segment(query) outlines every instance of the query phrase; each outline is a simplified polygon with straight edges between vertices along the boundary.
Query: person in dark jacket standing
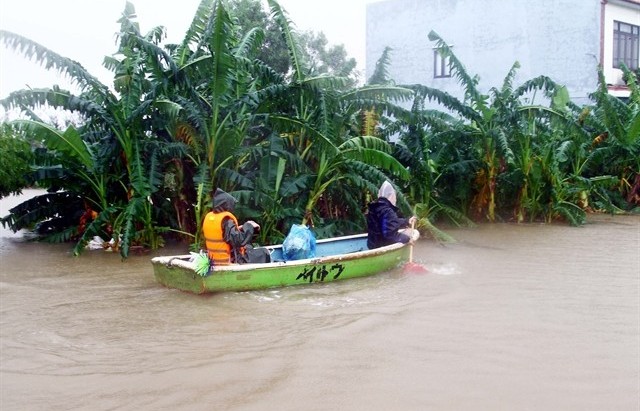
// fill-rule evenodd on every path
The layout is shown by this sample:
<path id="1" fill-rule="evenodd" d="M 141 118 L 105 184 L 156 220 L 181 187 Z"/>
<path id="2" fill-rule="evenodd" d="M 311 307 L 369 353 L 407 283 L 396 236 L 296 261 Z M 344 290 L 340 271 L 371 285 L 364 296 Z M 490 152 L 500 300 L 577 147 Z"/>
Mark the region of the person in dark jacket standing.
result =
<path id="1" fill-rule="evenodd" d="M 378 199 L 369 204 L 367 217 L 368 235 L 367 244 L 369 249 L 377 248 L 398 242 L 407 243 L 411 240 L 410 236 L 399 231 L 410 226 L 415 223 L 417 217 L 404 218 L 400 215 L 399 210 L 396 206 L 396 192 L 392 185 L 386 180 L 381 186 L 378 193 Z"/>

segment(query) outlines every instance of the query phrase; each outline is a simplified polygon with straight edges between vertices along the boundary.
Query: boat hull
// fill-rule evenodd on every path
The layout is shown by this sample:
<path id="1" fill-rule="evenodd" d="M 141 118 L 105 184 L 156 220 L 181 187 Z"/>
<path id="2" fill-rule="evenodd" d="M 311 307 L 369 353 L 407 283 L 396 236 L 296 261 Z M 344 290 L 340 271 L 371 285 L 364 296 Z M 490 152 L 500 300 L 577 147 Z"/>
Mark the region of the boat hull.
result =
<path id="1" fill-rule="evenodd" d="M 394 244 L 372 250 L 366 249 L 366 234 L 335 239 L 318 241 L 317 250 L 329 247 L 345 250 L 343 254 L 321 255 L 316 258 L 292 261 L 277 261 L 265 264 L 246 264 L 214 267 L 210 274 L 204 277 L 197 274 L 189 255 L 181 256 L 156 257 L 152 259 L 155 279 L 164 286 L 198 294 L 225 291 L 243 291 L 287 286 L 329 282 L 367 276 L 396 268 L 408 260 L 409 246 L 405 244 Z M 275 256 L 279 251 L 279 246 L 269 248 Z"/>

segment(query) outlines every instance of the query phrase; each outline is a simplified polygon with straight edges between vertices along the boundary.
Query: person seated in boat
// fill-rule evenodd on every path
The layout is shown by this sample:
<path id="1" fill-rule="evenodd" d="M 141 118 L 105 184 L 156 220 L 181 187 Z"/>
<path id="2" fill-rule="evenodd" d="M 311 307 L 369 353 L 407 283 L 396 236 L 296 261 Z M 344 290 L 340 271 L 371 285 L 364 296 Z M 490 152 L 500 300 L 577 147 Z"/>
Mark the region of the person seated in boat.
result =
<path id="1" fill-rule="evenodd" d="M 237 219 L 233 213 L 236 202 L 235 198 L 221 189 L 217 189 L 214 194 L 213 201 L 213 210 L 206 215 L 203 224 L 203 232 L 209 257 L 214 265 L 222 265 L 252 263 L 263 263 L 271 261 L 268 250 L 263 248 L 253 248 L 250 243 L 254 235 L 261 227 L 252 219 L 239 226 Z"/>
<path id="2" fill-rule="evenodd" d="M 410 236 L 400 231 L 413 225 L 416 221 L 416 217 L 406 218 L 402 217 L 399 210 L 396 206 L 396 192 L 392 185 L 386 180 L 380 187 L 377 200 L 368 204 L 367 222 L 368 232 L 367 245 L 369 249 L 377 248 L 398 242 L 403 243 L 407 243 L 412 240 Z"/>

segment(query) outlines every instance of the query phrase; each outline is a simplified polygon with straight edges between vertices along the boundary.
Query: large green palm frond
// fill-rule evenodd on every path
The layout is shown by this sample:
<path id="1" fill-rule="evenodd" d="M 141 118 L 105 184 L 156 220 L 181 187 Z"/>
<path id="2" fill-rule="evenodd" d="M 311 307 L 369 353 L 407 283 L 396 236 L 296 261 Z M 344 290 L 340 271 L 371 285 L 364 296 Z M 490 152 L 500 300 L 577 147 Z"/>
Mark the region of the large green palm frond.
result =
<path id="1" fill-rule="evenodd" d="M 464 118 L 470 121 L 478 122 L 482 122 L 481 114 L 455 97 L 448 93 L 441 90 L 418 84 L 413 85 L 406 85 L 405 87 L 413 90 L 418 95 L 431 101 L 435 101 L 446 108 L 457 113 Z"/>
<path id="2" fill-rule="evenodd" d="M 117 22 L 121 24 L 121 31 L 119 35 L 123 33 L 127 33 L 132 32 L 140 36 L 140 29 L 139 24 L 133 20 L 137 17 L 133 3 L 127 0 L 125 3 L 125 7 L 122 13 L 120 18 Z"/>
<path id="3" fill-rule="evenodd" d="M 264 29 L 258 27 L 254 27 L 246 33 L 235 47 L 235 51 L 234 54 L 237 59 L 244 58 L 248 59 L 253 65 L 253 60 L 248 57 L 254 52 L 262 45 L 265 37 Z"/>
<path id="4" fill-rule="evenodd" d="M 184 36 L 182 41 L 175 51 L 175 58 L 176 64 L 180 67 L 184 66 L 191 60 L 200 56 L 202 52 L 202 47 L 209 20 L 214 8 L 214 4 L 215 0 L 201 0 L 191 23 Z"/>
<path id="5" fill-rule="evenodd" d="M 132 155 L 131 144 L 124 135 L 127 131 L 123 129 L 125 123 L 133 121 L 132 114 L 144 100 L 151 87 L 150 82 L 147 77 L 146 64 L 148 59 L 146 53 L 139 48 L 136 39 L 141 39 L 138 23 L 133 20 L 136 16 L 134 7 L 131 3 L 127 2 L 121 17 L 118 21 L 120 25 L 118 54 L 124 56 L 114 67 L 114 87 L 121 96 L 117 104 L 120 109 L 113 113 L 121 119 L 119 127 L 119 138 L 128 157 Z"/>
<path id="6" fill-rule="evenodd" d="M 392 155 L 392 147 L 385 141 L 379 138 L 370 136 L 354 137 L 346 141 L 338 147 L 341 156 L 373 165 L 383 170 L 391 173 L 404 180 L 408 179 L 410 175 L 408 170 Z"/>
<path id="7" fill-rule="evenodd" d="M 276 115 L 272 115 L 268 117 L 271 124 L 278 130 L 285 133 L 290 132 L 295 132 L 302 130 L 314 139 L 312 144 L 316 146 L 316 151 L 324 153 L 329 156 L 334 156 L 338 154 L 338 150 L 332 138 L 318 130 L 312 125 L 303 119 L 286 116 Z M 298 135 L 295 135 L 294 139 L 302 138 Z"/>
<path id="8" fill-rule="evenodd" d="M 3 226 L 8 228 L 15 232 L 24 229 L 31 229 L 39 222 L 48 220 L 57 217 L 64 216 L 67 220 L 64 228 L 73 224 L 77 225 L 77 221 L 72 218 L 80 210 L 82 210 L 82 198 L 76 194 L 68 192 L 58 192 L 56 193 L 47 193 L 34 197 L 22 202 L 9 210 L 9 214 L 0 220 Z"/>
<path id="9" fill-rule="evenodd" d="M 544 96 L 548 98 L 552 98 L 559 93 L 562 87 L 549 77 L 542 75 L 540 75 L 524 82 L 519 86 L 513 90 L 513 98 L 520 98 L 532 92 L 538 91 L 542 91 Z M 569 100 L 564 103 L 569 109 L 575 110 L 579 110 L 578 106 Z M 529 104 L 534 104 L 534 102 L 530 100 Z"/>
<path id="10" fill-rule="evenodd" d="M 512 163 L 514 160 L 514 154 L 510 146 L 510 142 L 507 134 L 504 129 L 500 128 L 490 129 L 488 133 L 491 137 L 496 143 L 496 147 L 499 153 L 504 157 L 507 162 Z"/>
<path id="11" fill-rule="evenodd" d="M 384 49 L 380 57 L 376 62 L 374 71 L 370 77 L 367 82 L 368 85 L 388 85 L 393 83 L 390 77 L 389 72 L 389 67 L 391 63 L 391 58 L 392 48 L 388 46 L 384 48 Z"/>
<path id="12" fill-rule="evenodd" d="M 0 104 L 7 109 L 16 107 L 24 110 L 30 107 L 36 107 L 46 105 L 55 108 L 79 113 L 86 117 L 93 117 L 101 119 L 102 125 L 112 125 L 112 118 L 103 105 L 91 98 L 86 98 L 84 94 L 79 96 L 73 94 L 67 90 L 63 90 L 56 86 L 50 89 L 31 89 L 19 90 L 11 93 L 7 98 L 0 100 Z"/>
<path id="13" fill-rule="evenodd" d="M 365 106 L 369 105 L 384 104 L 390 101 L 402 102 L 407 101 L 413 97 L 413 92 L 409 87 L 381 85 L 373 84 L 360 87 L 345 91 L 340 94 L 340 100 L 346 102 L 360 101 Z"/>
<path id="14" fill-rule="evenodd" d="M 596 110 L 596 114 L 611 137 L 620 142 L 623 147 L 629 147 L 640 141 L 640 94 L 633 94 L 630 98 L 630 104 L 626 104 L 608 93 L 606 82 L 602 68 L 599 66 L 598 73 L 599 80 L 597 93 L 592 94 L 598 105 L 599 110 Z M 632 86 L 636 84 L 634 76 L 626 76 Z"/>
<path id="15" fill-rule="evenodd" d="M 319 75 L 306 77 L 301 84 L 314 90 L 319 90 L 332 91 L 337 93 L 337 90 L 344 89 L 347 85 L 350 80 L 346 77 L 328 74 L 321 74 Z"/>
<path id="16" fill-rule="evenodd" d="M 207 105 L 203 97 L 195 101 L 192 99 L 178 95 L 173 97 L 173 101 L 177 104 L 176 110 L 180 110 L 180 115 L 184 118 L 190 129 L 187 134 L 188 140 L 178 139 L 187 143 L 195 148 L 198 154 L 204 147 L 201 136 L 206 136 L 208 132 L 208 125 L 207 123 L 209 110 L 203 110 L 203 105 Z"/>
<path id="17" fill-rule="evenodd" d="M 285 76 L 281 73 L 275 70 L 271 67 L 263 62 L 259 60 L 253 59 L 251 66 L 251 71 L 256 79 L 256 83 L 260 86 L 259 89 L 262 90 L 272 87 L 277 86 L 281 86 L 285 84 Z"/>
<path id="18" fill-rule="evenodd" d="M 309 72 L 308 64 L 305 59 L 303 49 L 296 32 L 293 27 L 293 25 L 286 12 L 276 0 L 267 0 L 273 17 L 281 32 L 288 49 L 289 56 L 291 60 L 294 81 L 300 83 L 303 81 Z"/>
<path id="19" fill-rule="evenodd" d="M 171 55 L 163 48 L 159 45 L 155 35 L 153 40 L 149 40 L 150 34 L 144 37 L 132 32 L 126 32 L 121 34 L 122 42 L 126 43 L 131 48 L 135 48 L 139 52 L 146 56 L 145 63 L 145 71 L 149 72 L 153 77 L 152 78 L 157 83 L 162 84 L 173 77 L 177 76 L 179 68 Z"/>
<path id="20" fill-rule="evenodd" d="M 521 67 L 519 62 L 515 61 L 512 66 L 504 80 L 501 88 L 500 93 L 503 97 L 505 97 L 513 95 L 513 82 L 519 68 Z"/>
<path id="21" fill-rule="evenodd" d="M 231 18 L 224 7 L 221 0 L 217 0 L 214 19 L 211 22 L 211 32 L 209 33 L 208 46 L 213 58 L 211 69 L 211 76 L 209 84 L 210 91 L 215 102 L 219 102 L 230 87 L 234 77 L 234 63 L 232 48 L 234 46 L 233 25 Z"/>
<path id="22" fill-rule="evenodd" d="M 15 33 L 4 30 L 0 30 L 0 38 L 8 48 L 18 51 L 28 60 L 32 60 L 40 64 L 47 70 L 52 69 L 66 76 L 82 90 L 92 89 L 95 92 L 107 98 L 110 94 L 108 87 L 103 84 L 95 77 L 88 72 L 80 63 L 60 55 L 38 43 Z"/>
<path id="23" fill-rule="evenodd" d="M 64 158 L 59 158 L 58 162 L 66 166 L 75 178 L 85 183 L 88 189 L 92 191 L 94 195 L 89 192 L 81 193 L 100 209 L 107 208 L 107 184 L 108 176 L 104 174 L 105 166 L 105 158 L 96 154 L 92 148 L 82 139 L 81 134 L 72 126 L 68 127 L 65 131 L 61 131 L 47 124 L 30 120 L 16 120 L 14 123 L 29 133 L 33 139 L 42 141 L 50 151 L 60 154 Z"/>
<path id="24" fill-rule="evenodd" d="M 452 72 L 459 81 L 465 92 L 465 95 L 470 99 L 472 104 L 478 108 L 478 110 L 482 112 L 486 107 L 485 95 L 484 97 L 477 88 L 477 79 L 470 76 L 467 72 L 465 67 L 453 52 L 451 48 L 433 29 L 428 35 L 429 40 L 436 42 L 436 48 L 441 55 L 449 60 L 449 64 Z"/>
<path id="25" fill-rule="evenodd" d="M 288 107 L 288 103 L 286 97 L 291 91 L 290 87 L 282 82 L 283 78 L 276 73 L 269 73 L 270 74 L 275 74 L 274 82 L 258 88 L 254 90 L 250 90 L 239 100 L 243 103 L 254 104 L 256 107 L 256 111 L 260 113 L 269 112 L 279 112 L 284 111 L 284 107 Z M 270 80 L 266 80 L 267 84 Z M 263 78 L 261 81 L 265 81 Z"/>
<path id="26" fill-rule="evenodd" d="M 518 123 L 520 119 L 518 108 L 521 103 L 514 95 L 513 90 L 513 82 L 520 64 L 516 61 L 512 66 L 504 80 L 501 88 L 492 87 L 488 93 L 492 96 L 491 107 L 495 114 L 494 115 L 502 127 L 505 127 L 513 130 L 513 135 L 517 135 Z"/>
<path id="27" fill-rule="evenodd" d="M 153 141 L 144 142 L 136 140 L 133 144 L 133 155 L 130 160 L 131 164 L 130 180 L 132 191 L 130 197 L 124 206 L 114 225 L 114 233 L 117 238 L 121 238 L 120 251 L 123 258 L 127 257 L 131 246 L 135 244 L 149 247 L 153 249 L 158 248 L 162 243 L 161 233 L 166 231 L 166 227 L 160 227 L 158 221 L 161 204 L 165 199 L 161 196 L 156 196 L 163 182 L 160 153 L 165 149 L 163 142 Z"/>
<path id="28" fill-rule="evenodd" d="M 48 148 L 65 154 L 67 156 L 76 160 L 79 165 L 91 169 L 93 165 L 90 153 L 87 146 L 75 128 L 71 126 L 64 132 L 63 132 L 48 124 L 27 120 L 17 120 L 13 123 L 22 129 L 26 129 L 28 133 L 45 142 Z"/>

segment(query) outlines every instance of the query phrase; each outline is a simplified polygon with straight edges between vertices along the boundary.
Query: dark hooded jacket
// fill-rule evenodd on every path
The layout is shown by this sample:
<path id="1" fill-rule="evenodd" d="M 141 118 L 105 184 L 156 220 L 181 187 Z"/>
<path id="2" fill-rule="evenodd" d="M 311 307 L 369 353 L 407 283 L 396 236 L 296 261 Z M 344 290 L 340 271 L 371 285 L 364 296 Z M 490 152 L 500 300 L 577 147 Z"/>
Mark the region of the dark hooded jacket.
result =
<path id="1" fill-rule="evenodd" d="M 407 243 L 410 241 L 410 237 L 397 231 L 410 226 L 409 220 L 402 217 L 399 213 L 399 209 L 395 206 L 385 197 L 381 197 L 369 204 L 367 217 L 368 235 L 367 243 L 369 250 L 398 242 Z"/>
<path id="2" fill-rule="evenodd" d="M 235 224 L 233 220 L 229 218 L 225 218 L 222 223 L 224 235 L 224 241 L 228 243 L 232 249 L 232 261 L 240 263 L 245 262 L 243 256 L 240 252 L 241 248 L 247 246 L 253 238 L 254 230 L 253 226 L 249 223 L 244 223 L 240 228 Z M 218 213 L 225 211 L 232 213 L 234 212 L 236 201 L 234 197 L 220 189 L 217 189 L 214 195 L 213 202 L 213 211 Z"/>

